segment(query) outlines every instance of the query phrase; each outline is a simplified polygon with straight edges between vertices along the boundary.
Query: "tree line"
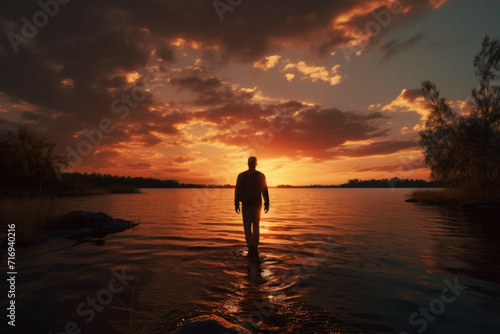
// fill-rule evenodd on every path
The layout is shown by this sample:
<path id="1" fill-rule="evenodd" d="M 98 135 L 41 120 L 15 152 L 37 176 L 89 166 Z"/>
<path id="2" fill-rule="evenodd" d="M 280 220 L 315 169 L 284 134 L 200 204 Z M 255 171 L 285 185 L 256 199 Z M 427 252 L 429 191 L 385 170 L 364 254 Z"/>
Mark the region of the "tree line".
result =
<path id="1" fill-rule="evenodd" d="M 97 191 L 103 191 L 117 193 L 125 193 L 136 192 L 136 188 L 175 188 L 185 186 L 176 180 L 164 180 L 140 177 L 125 177 L 93 173 L 63 173 L 61 183 L 58 178 L 59 166 L 66 166 L 66 158 L 57 152 L 56 144 L 28 130 L 25 126 L 21 126 L 15 133 L 11 131 L 0 134 L 0 191 L 4 193 L 21 194 L 19 193 L 34 194 L 76 194 L 91 193 Z"/>
<path id="2" fill-rule="evenodd" d="M 396 177 L 389 179 L 373 179 L 365 180 L 353 179 L 349 179 L 347 183 L 341 185 L 338 187 L 345 188 L 426 188 L 439 187 L 439 183 L 420 179 L 414 179 L 400 178 Z"/>
<path id="3" fill-rule="evenodd" d="M 390 179 L 370 179 L 366 180 L 354 179 L 348 179 L 348 182 L 343 184 L 337 185 L 318 185 L 320 184 L 312 185 L 301 186 L 283 185 L 278 185 L 277 188 L 431 188 L 440 186 L 438 182 L 428 181 L 420 179 L 410 179 L 394 177 Z"/>

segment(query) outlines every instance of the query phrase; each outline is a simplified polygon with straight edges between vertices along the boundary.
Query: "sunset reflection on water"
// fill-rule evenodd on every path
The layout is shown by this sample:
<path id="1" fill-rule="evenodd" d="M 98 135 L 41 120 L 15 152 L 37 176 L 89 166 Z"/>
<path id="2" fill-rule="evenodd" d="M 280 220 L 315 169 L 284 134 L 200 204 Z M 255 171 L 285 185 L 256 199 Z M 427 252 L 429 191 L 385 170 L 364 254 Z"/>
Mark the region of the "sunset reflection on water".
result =
<path id="1" fill-rule="evenodd" d="M 409 315 L 439 296 L 444 280 L 458 277 L 464 288 L 462 295 L 428 328 L 427 333 L 488 331 L 499 322 L 495 306 L 498 302 L 500 248 L 496 238 L 499 234 L 488 219 L 453 208 L 419 205 L 403 202 L 407 190 L 375 189 L 277 189 L 271 188 L 271 212 L 262 215 L 259 259 L 248 259 L 241 216 L 234 213 L 231 189 L 215 189 L 210 200 L 193 202 L 193 189 L 144 189 L 141 195 L 110 195 L 64 199 L 65 210 L 105 211 L 109 215 L 141 222 L 135 229 L 105 236 L 100 243 L 65 240 L 52 241 L 44 245 L 36 261 L 29 257 L 20 260 L 19 300 L 24 314 L 36 315 L 26 329 L 41 328 L 46 332 L 62 330 L 69 319 L 77 321 L 85 331 L 130 332 L 130 327 L 150 333 L 171 332 L 188 319 L 199 315 L 214 314 L 259 333 L 390 332 L 417 329 L 408 323 Z M 110 279 L 110 269 L 122 267 L 138 278 L 113 303 L 87 325 L 75 312 L 76 306 L 88 296 L 96 294 Z M 187 219 L 181 214 L 186 205 L 192 208 Z M 38 307 L 40 299 L 48 301 L 42 310 Z M 475 320 L 462 321 L 467 314 L 473 314 Z"/>

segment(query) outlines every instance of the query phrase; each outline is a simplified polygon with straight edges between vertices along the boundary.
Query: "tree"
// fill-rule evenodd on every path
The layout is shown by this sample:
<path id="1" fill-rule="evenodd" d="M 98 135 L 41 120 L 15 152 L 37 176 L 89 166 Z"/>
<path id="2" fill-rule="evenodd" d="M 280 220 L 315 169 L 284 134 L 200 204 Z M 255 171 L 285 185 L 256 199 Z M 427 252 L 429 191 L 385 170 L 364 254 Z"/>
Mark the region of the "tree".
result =
<path id="1" fill-rule="evenodd" d="M 422 86 L 422 93 L 431 108 L 431 112 L 425 124 L 425 129 L 420 132 L 420 140 L 419 145 L 423 148 L 426 164 L 431 170 L 431 179 L 442 183 L 447 186 L 461 188 L 465 190 L 472 196 L 484 198 L 498 195 L 500 186 L 500 86 L 496 83 L 500 76 L 500 41 L 485 37 L 481 49 L 474 59 L 475 74 L 479 82 L 478 87 L 472 90 L 472 108 L 470 114 L 458 114 L 445 99 L 441 97 L 436 85 L 429 81 L 423 81 Z"/>
<path id="2" fill-rule="evenodd" d="M 36 186 L 42 189 L 44 185 L 55 182 L 56 176 L 52 165 L 55 163 L 64 165 L 67 160 L 56 152 L 56 144 L 49 141 L 45 138 L 38 136 L 23 126 L 18 129 L 17 133 L 8 132 L 0 136 L 0 178 L 3 184 L 9 184 L 13 186 Z"/>

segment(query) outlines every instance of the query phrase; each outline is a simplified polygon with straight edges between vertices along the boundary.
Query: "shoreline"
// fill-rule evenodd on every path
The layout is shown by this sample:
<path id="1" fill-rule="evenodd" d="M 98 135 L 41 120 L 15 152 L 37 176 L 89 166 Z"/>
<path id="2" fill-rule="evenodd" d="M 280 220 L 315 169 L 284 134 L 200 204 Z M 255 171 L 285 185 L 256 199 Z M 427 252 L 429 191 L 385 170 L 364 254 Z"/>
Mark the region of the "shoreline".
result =
<path id="1" fill-rule="evenodd" d="M 456 189 L 445 188 L 440 190 L 417 190 L 410 194 L 409 198 L 404 201 L 408 203 L 419 203 L 429 205 L 440 205 L 453 206 L 470 211 L 488 213 L 500 214 L 500 198 L 490 199 L 489 198 L 483 199 L 472 199 L 466 192 Z"/>

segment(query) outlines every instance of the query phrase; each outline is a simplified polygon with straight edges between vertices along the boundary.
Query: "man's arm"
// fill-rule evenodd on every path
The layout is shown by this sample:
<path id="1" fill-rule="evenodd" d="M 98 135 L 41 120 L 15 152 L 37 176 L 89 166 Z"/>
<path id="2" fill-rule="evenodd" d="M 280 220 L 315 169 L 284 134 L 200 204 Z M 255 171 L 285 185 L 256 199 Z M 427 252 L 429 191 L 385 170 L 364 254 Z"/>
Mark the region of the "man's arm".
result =
<path id="1" fill-rule="evenodd" d="M 266 179 L 264 175 L 263 173 L 263 192 L 262 192 L 264 199 L 264 212 L 267 213 L 269 209 L 270 203 L 268 189 Z"/>
<path id="2" fill-rule="evenodd" d="M 242 175 L 238 175 L 236 184 L 235 189 L 234 202 L 235 208 L 235 212 L 239 214 L 240 210 L 239 206 L 240 198 L 241 176 Z"/>

